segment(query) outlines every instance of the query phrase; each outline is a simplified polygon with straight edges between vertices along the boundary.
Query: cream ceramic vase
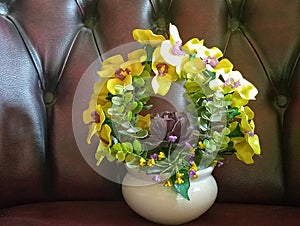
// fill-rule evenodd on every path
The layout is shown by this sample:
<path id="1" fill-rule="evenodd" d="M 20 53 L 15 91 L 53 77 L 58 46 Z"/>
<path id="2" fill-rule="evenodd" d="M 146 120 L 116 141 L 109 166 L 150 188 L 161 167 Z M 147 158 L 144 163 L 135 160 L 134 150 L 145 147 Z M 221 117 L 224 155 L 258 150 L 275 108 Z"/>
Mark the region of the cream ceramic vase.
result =
<path id="1" fill-rule="evenodd" d="M 217 195 L 217 183 L 212 175 L 213 167 L 211 167 L 198 171 L 198 178 L 191 181 L 188 193 L 191 201 L 186 200 L 171 187 L 164 187 L 163 183 L 154 183 L 152 180 L 153 175 L 148 175 L 135 169 L 128 169 L 128 171 L 124 178 L 122 186 L 122 192 L 125 200 L 130 207 L 137 213 L 143 217 L 153 222 L 168 225 L 177 225 L 189 222 L 199 217 L 213 205 Z"/>

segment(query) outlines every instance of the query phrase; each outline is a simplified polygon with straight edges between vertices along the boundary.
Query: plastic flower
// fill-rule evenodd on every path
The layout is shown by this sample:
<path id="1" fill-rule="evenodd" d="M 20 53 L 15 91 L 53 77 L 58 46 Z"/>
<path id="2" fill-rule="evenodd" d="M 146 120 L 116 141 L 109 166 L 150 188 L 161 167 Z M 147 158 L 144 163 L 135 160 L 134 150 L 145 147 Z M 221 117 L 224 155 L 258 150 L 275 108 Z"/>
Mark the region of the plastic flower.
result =
<path id="1" fill-rule="evenodd" d="M 161 35 L 152 34 L 154 33 L 151 30 L 135 29 L 132 34 L 133 34 L 134 41 L 135 40 L 139 42 L 144 45 L 150 45 L 155 47 L 161 44 L 161 42 L 165 40 L 165 37 Z"/>
<path id="2" fill-rule="evenodd" d="M 95 82 L 94 88 L 94 92 L 91 98 L 91 101 L 94 101 L 94 105 L 99 104 L 101 105 L 103 110 L 106 114 L 107 117 L 109 115 L 108 112 L 107 112 L 110 107 L 111 109 L 112 103 L 106 98 L 108 95 L 109 91 L 108 91 L 106 82 L 101 81 L 96 83 Z"/>
<path id="3" fill-rule="evenodd" d="M 153 166 L 155 164 L 155 160 L 152 158 L 150 158 L 147 163 L 147 166 Z"/>
<path id="4" fill-rule="evenodd" d="M 83 120 L 85 124 L 90 124 L 89 128 L 89 132 L 87 138 L 87 143 L 90 144 L 91 142 L 91 137 L 98 132 L 100 132 L 103 123 L 105 119 L 105 115 L 101 105 L 97 104 L 99 105 L 94 106 L 93 103 L 90 103 L 89 108 L 83 112 Z"/>
<path id="5" fill-rule="evenodd" d="M 236 82 L 239 84 L 235 87 L 235 91 L 232 95 L 232 102 L 231 106 L 234 107 L 239 106 L 243 106 L 247 104 L 248 102 L 248 100 L 253 100 L 257 99 L 255 98 L 258 93 L 258 91 L 254 85 L 245 79 L 242 78 Z M 241 73 L 237 72 L 236 75 Z M 225 82 L 229 80 L 227 78 L 227 80 Z"/>
<path id="6" fill-rule="evenodd" d="M 98 73 L 102 80 L 94 84 L 94 92 L 91 98 L 88 109 L 83 112 L 83 121 L 90 126 L 86 141 L 91 144 L 91 137 L 96 134 L 99 138 L 97 150 L 95 156 L 98 166 L 105 157 L 109 161 L 117 160 L 124 163 L 133 165 L 152 177 L 153 181 L 158 182 L 166 180 L 164 186 L 169 187 L 174 185 L 174 190 L 189 201 L 188 192 L 190 182 L 198 177 L 198 170 L 210 166 L 219 166 L 223 164 L 222 160 L 225 154 L 235 154 L 236 158 L 247 164 L 253 163 L 253 157 L 261 153 L 259 139 L 255 132 L 254 113 L 247 105 L 250 100 L 254 100 L 258 92 L 254 85 L 245 79 L 239 71 L 233 71 L 233 65 L 217 47 L 207 48 L 202 40 L 194 38 L 184 44 L 175 25 L 170 24 L 168 41 L 161 35 L 154 35 L 151 30 L 136 29 L 132 33 L 133 37 L 142 48 L 129 53 L 126 60 L 120 54 L 104 60 L 102 67 Z M 178 112 L 161 112 L 155 115 L 143 115 L 156 103 L 151 101 L 152 94 L 167 95 L 173 82 L 182 83 L 185 90 L 182 94 L 180 89 L 173 94 L 174 98 L 184 96 L 187 105 L 185 109 Z"/>
<path id="7" fill-rule="evenodd" d="M 163 58 L 160 53 L 160 47 L 159 47 L 154 50 L 153 56 L 152 69 L 155 74 L 155 75 L 152 80 L 152 87 L 154 91 L 157 94 L 164 95 L 169 91 L 172 82 L 177 80 L 178 78 L 175 67 L 165 62 Z"/>
<path id="8" fill-rule="evenodd" d="M 261 152 L 259 140 L 258 136 L 254 133 L 254 121 L 253 123 L 254 114 L 252 110 L 248 107 L 241 107 L 240 111 L 241 113 L 241 120 L 240 127 L 241 131 L 244 135 L 244 137 L 236 137 L 232 138 L 232 140 L 234 144 L 234 148 L 236 149 L 236 153 L 235 153 L 238 159 L 243 161 L 247 164 L 250 164 L 254 162 L 252 157 L 255 155 L 259 155 Z M 237 122 L 233 122 L 231 126 L 231 130 L 236 128 L 237 124 Z"/>
<path id="9" fill-rule="evenodd" d="M 109 92 L 113 94 L 117 94 L 115 87 L 117 85 L 127 85 L 132 83 L 132 76 L 139 75 L 143 72 L 144 66 L 142 65 L 141 58 L 141 54 L 145 51 L 141 51 L 139 50 L 134 52 L 129 54 L 128 53 L 128 57 L 129 61 L 125 62 L 124 61 L 123 57 L 121 55 L 117 55 L 109 58 L 103 61 L 102 66 L 102 68 L 98 73 L 101 77 L 108 78 L 107 84 L 107 88 Z M 135 57 L 137 59 L 131 59 Z"/>
<path id="10" fill-rule="evenodd" d="M 170 23 L 169 27 L 170 39 L 168 40 L 163 41 L 161 45 L 161 54 L 168 64 L 169 64 L 176 67 L 176 71 L 179 76 L 183 75 L 182 74 L 181 70 L 183 69 L 182 65 L 186 62 L 187 62 L 189 58 L 189 54 L 194 54 L 202 45 L 203 47 L 203 40 L 200 41 L 200 40 L 196 38 L 191 39 L 187 43 L 183 45 L 182 41 L 179 34 L 178 30 L 176 26 Z"/>
<path id="11" fill-rule="evenodd" d="M 198 51 L 196 55 L 196 56 L 201 58 L 206 65 L 206 69 L 213 72 L 226 73 L 230 72 L 233 68 L 233 65 L 228 59 L 224 58 L 219 61 L 220 58 L 223 57 L 223 54 L 221 50 L 216 47 L 208 48 L 204 46 L 202 46 Z"/>
<path id="12" fill-rule="evenodd" d="M 155 182 L 160 182 L 161 180 L 160 176 L 158 175 L 156 175 L 151 179 Z"/>
<path id="13" fill-rule="evenodd" d="M 165 152 L 159 152 L 158 159 L 159 160 L 161 160 L 167 157 L 165 155 L 164 153 Z"/>
<path id="14" fill-rule="evenodd" d="M 195 163 L 194 161 L 191 165 L 191 166 L 188 173 L 189 178 L 194 179 L 198 178 L 198 173 L 197 175 L 198 168 Z"/>
<path id="15" fill-rule="evenodd" d="M 164 187 L 171 187 L 172 185 L 171 181 L 169 180 L 168 180 L 164 183 Z"/>
<path id="16" fill-rule="evenodd" d="M 145 167 L 146 161 L 142 156 L 139 160 L 139 165 L 143 167 L 144 165 Z"/>
<path id="17" fill-rule="evenodd" d="M 185 181 L 181 178 L 185 175 L 182 173 L 178 173 L 180 172 L 176 173 L 176 178 L 175 183 L 178 184 L 183 184 L 184 182 Z"/>
<path id="18" fill-rule="evenodd" d="M 177 136 L 172 136 L 171 134 L 168 138 L 168 141 L 172 143 L 173 143 L 177 140 Z"/>
<path id="19" fill-rule="evenodd" d="M 219 77 L 213 80 L 209 83 L 210 88 L 215 91 L 219 89 L 223 90 L 224 93 L 232 93 L 232 102 L 231 106 L 234 107 L 238 107 L 243 106 L 247 104 L 249 100 L 255 100 L 255 98 L 258 93 L 258 91 L 254 85 L 242 77 L 241 73 L 238 71 L 230 71 L 229 73 L 223 74 L 222 75 L 222 81 Z"/>
<path id="20" fill-rule="evenodd" d="M 174 66 L 181 66 L 181 64 L 183 57 L 188 56 L 188 54 L 192 54 L 196 53 L 196 50 L 202 46 L 203 46 L 203 40 L 200 41 L 200 40 L 196 38 L 190 39 L 187 43 L 183 45 L 182 40 L 180 37 L 178 30 L 176 26 L 170 23 L 169 27 L 170 39 L 168 40 L 163 41 L 161 45 L 161 53 L 165 60 L 170 64 Z"/>

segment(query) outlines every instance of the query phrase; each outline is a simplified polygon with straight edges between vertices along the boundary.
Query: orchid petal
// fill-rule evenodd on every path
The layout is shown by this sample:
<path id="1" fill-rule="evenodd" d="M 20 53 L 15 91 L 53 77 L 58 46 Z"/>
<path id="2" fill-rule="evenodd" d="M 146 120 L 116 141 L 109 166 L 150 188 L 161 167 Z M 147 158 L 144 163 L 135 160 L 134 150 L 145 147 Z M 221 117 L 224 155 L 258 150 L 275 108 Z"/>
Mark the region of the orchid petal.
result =
<path id="1" fill-rule="evenodd" d="M 135 29 L 132 34 L 133 34 L 134 41 L 135 40 L 139 42 L 144 45 L 149 45 L 156 46 L 160 45 L 161 42 L 165 40 L 164 36 L 160 35 L 153 34 L 153 33 L 151 30 Z"/>
<path id="2" fill-rule="evenodd" d="M 182 41 L 179 34 L 178 30 L 176 26 L 170 23 L 169 27 L 170 37 L 170 41 L 172 44 L 173 45 L 177 42 L 182 43 Z"/>
<path id="3" fill-rule="evenodd" d="M 163 96 L 168 92 L 171 86 L 171 81 L 162 77 L 161 77 L 157 75 L 158 76 L 155 76 L 152 80 L 152 87 L 154 91 L 155 94 L 159 94 Z"/>

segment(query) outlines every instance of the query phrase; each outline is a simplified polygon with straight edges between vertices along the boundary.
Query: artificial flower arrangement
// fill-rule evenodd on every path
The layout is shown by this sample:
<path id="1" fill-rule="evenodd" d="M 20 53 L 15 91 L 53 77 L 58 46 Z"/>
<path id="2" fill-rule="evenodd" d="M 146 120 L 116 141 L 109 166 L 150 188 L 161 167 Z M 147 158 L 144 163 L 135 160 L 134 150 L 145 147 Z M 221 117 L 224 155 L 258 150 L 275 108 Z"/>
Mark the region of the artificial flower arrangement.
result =
<path id="1" fill-rule="evenodd" d="M 98 166 L 104 158 L 132 165 L 153 176 L 153 181 L 160 182 L 165 186 L 171 186 L 185 198 L 189 200 L 188 191 L 191 181 L 198 177 L 197 171 L 210 166 L 221 165 L 224 155 L 233 154 L 240 160 L 248 164 L 254 163 L 253 156 L 261 153 L 258 136 L 254 132 L 254 113 L 247 104 L 250 100 L 254 100 L 258 92 L 254 85 L 244 79 L 240 72 L 233 69 L 233 65 L 217 47 L 207 48 L 202 40 L 194 38 L 183 44 L 176 26 L 170 23 L 169 30 L 169 40 L 161 35 L 154 34 L 149 30 L 137 29 L 133 31 L 133 39 L 142 44 L 140 49 L 130 52 L 126 60 L 120 55 L 115 55 L 103 61 L 101 70 L 97 73 L 102 79 L 94 84 L 94 91 L 89 104 L 89 108 L 83 112 L 83 121 L 90 126 L 86 142 L 90 143 L 93 136 L 98 137 L 99 144 L 95 155 Z M 146 112 L 152 107 L 148 102 L 153 95 L 166 95 L 174 83 L 180 84 L 185 88 L 185 93 L 176 93 L 179 97 L 184 96 L 187 103 L 185 112 L 164 112 L 154 115 Z M 164 174 L 168 175 L 167 179 L 162 179 Z"/>

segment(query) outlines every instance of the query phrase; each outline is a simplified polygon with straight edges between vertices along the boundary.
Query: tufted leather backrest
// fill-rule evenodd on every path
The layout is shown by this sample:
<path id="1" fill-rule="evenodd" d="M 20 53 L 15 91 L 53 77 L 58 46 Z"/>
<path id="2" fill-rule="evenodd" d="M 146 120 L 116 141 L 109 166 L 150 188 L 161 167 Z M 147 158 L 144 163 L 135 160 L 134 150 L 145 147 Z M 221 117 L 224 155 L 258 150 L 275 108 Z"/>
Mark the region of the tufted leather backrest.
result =
<path id="1" fill-rule="evenodd" d="M 297 165 L 300 160 L 300 125 L 298 118 L 300 111 L 300 52 L 300 2 L 296 0 L 207 0 L 131 0 L 127 1 L 117 0 L 0 0 L 0 201 L 0 207 L 37 201 L 54 200 L 100 199 L 105 200 L 121 199 L 119 185 L 105 179 L 92 170 L 82 157 L 76 144 L 72 128 L 72 103 L 76 88 L 82 76 L 92 63 L 110 49 L 132 41 L 131 31 L 136 28 L 151 29 L 158 33 L 166 33 L 169 21 L 176 24 L 184 41 L 194 37 L 203 38 L 207 47 L 218 46 L 243 74 L 250 81 L 259 89 L 258 100 L 250 104 L 256 113 L 256 130 L 261 139 L 262 155 L 255 159 L 255 165 L 246 166 L 232 157 L 227 158 L 224 166 L 214 171 L 219 187 L 218 202 L 287 203 L 299 205 L 300 197 L 298 190 L 300 183 L 300 173 Z"/>

